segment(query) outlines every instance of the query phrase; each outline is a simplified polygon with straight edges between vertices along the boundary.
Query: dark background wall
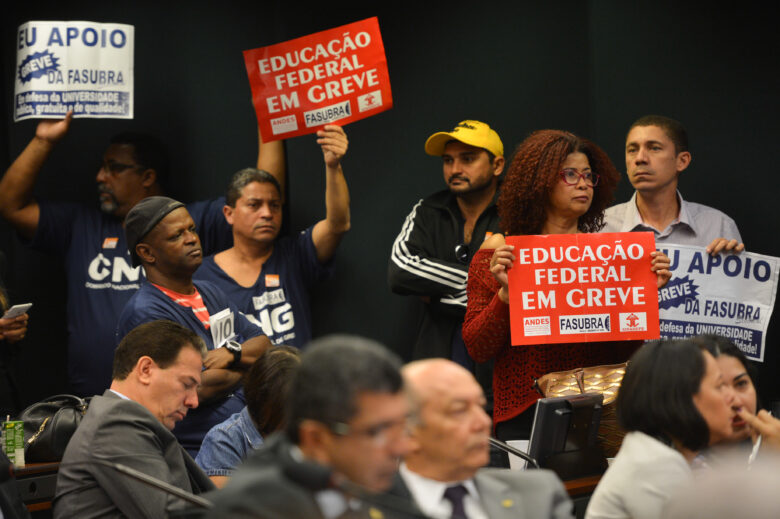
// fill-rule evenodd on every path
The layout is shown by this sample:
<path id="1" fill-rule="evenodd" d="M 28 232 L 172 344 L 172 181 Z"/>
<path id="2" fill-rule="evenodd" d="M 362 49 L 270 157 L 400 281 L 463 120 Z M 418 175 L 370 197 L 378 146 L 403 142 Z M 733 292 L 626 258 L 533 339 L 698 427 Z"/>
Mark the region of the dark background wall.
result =
<path id="1" fill-rule="evenodd" d="M 188 201 L 220 194 L 231 173 L 256 161 L 256 124 L 241 51 L 282 41 L 372 16 L 379 16 L 393 88 L 394 109 L 347 127 L 351 147 L 344 166 L 352 195 L 353 228 L 339 249 L 337 278 L 317 289 L 314 301 L 315 334 L 343 331 L 373 336 L 405 356 L 415 332 L 418 300 L 391 295 L 385 280 L 389 248 L 406 214 L 417 199 L 443 187 L 440 161 L 423 153 L 426 136 L 468 117 L 487 121 L 499 131 L 508 153 L 532 130 L 558 127 L 586 136 L 603 146 L 623 172 L 623 140 L 630 121 L 648 113 L 667 114 L 684 122 L 689 129 L 694 162 L 682 177 L 681 188 L 685 198 L 717 207 L 736 219 L 749 250 L 780 257 L 776 152 L 780 82 L 776 71 L 780 46 L 775 36 L 776 23 L 767 6 L 746 4 L 739 10 L 725 11 L 674 2 L 579 1 L 434 4 L 397 2 L 385 7 L 324 9 L 293 2 L 83 2 L 73 3 L 45 1 L 16 7 L 1 16 L 0 167 L 4 170 L 34 134 L 35 121 L 12 123 L 15 28 L 27 20 L 87 20 L 135 25 L 135 120 L 77 120 L 42 171 L 36 190 L 37 197 L 95 203 L 94 175 L 109 135 L 126 128 L 154 131 L 170 145 L 174 167 L 171 195 Z M 23 344 L 15 365 L 27 402 L 65 389 L 64 276 L 59 260 L 28 251 L 5 224 L 0 224 L 0 248 L 10 256 L 7 278 L 15 302 L 33 301 L 29 337 Z M 301 229 L 324 216 L 322 157 L 312 135 L 288 141 L 290 230 Z M 765 400 L 777 399 L 777 337 L 770 332 L 765 363 L 760 367 Z M 624 180 L 618 193 L 618 202 L 629 198 L 631 186 Z"/>

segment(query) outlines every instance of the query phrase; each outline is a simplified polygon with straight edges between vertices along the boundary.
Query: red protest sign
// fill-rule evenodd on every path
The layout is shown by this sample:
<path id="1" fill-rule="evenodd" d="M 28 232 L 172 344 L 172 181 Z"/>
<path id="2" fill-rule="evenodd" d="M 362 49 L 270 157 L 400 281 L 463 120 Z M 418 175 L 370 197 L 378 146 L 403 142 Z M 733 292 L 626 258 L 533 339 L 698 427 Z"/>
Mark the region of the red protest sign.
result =
<path id="1" fill-rule="evenodd" d="M 377 18 L 368 19 L 274 45 L 243 51 L 262 139 L 266 142 L 312 133 L 325 124 L 334 123 L 341 125 L 380 113 L 392 107 L 392 97 L 385 55 Z"/>
<path id="2" fill-rule="evenodd" d="M 512 345 L 654 339 L 659 338 L 659 313 L 656 275 L 650 269 L 650 253 L 655 250 L 654 234 L 649 232 L 632 232 L 531 236 L 508 236 L 505 243 L 514 246 L 515 261 L 509 272 L 509 294 Z"/>

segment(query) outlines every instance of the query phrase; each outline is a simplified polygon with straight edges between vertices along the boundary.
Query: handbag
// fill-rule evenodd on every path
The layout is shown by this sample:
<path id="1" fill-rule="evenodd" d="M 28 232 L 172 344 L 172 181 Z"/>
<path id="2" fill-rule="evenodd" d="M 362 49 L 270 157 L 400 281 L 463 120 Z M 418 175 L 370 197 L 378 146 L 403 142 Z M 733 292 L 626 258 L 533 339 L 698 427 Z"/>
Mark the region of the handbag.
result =
<path id="1" fill-rule="evenodd" d="M 534 388 L 544 397 L 556 397 L 576 395 L 586 393 L 599 393 L 603 395 L 602 411 L 598 434 L 598 442 L 606 457 L 614 457 L 619 449 L 626 432 L 619 426 L 616 415 L 615 402 L 628 362 L 618 364 L 593 366 L 558 372 L 551 372 L 534 381 Z"/>
<path id="2" fill-rule="evenodd" d="M 24 422 L 25 452 L 25 462 L 53 462 L 61 460 L 68 443 L 81 421 L 87 410 L 89 403 L 89 399 L 83 399 L 75 395 L 62 394 L 49 397 L 26 408 L 18 418 Z"/>

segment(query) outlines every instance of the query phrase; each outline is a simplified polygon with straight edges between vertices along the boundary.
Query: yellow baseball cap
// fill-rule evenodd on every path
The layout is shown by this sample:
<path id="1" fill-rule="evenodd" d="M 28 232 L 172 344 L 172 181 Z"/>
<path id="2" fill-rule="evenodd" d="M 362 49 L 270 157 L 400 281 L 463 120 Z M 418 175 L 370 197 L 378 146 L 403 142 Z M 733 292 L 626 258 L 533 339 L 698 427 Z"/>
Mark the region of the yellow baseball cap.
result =
<path id="1" fill-rule="evenodd" d="M 435 133 L 428 138 L 425 144 L 425 150 L 427 154 L 435 156 L 441 156 L 445 150 L 446 143 L 454 139 L 463 143 L 488 150 L 495 156 L 503 156 L 503 144 L 498 135 L 488 124 L 474 120 L 465 120 L 458 123 L 452 131 L 448 132 L 439 132 Z"/>

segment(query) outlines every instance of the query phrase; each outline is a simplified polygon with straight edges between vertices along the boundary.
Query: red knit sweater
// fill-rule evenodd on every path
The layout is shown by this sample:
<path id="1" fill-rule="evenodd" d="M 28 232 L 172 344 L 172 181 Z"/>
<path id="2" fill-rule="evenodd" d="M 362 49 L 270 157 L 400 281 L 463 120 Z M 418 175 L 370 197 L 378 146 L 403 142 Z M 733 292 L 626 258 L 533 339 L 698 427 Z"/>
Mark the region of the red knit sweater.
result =
<path id="1" fill-rule="evenodd" d="M 484 362 L 495 357 L 493 380 L 494 402 L 494 423 L 499 423 L 515 417 L 530 407 L 541 396 L 533 387 L 533 380 L 547 373 L 603 364 L 612 364 L 626 361 L 643 341 L 636 341 L 535 345 L 514 347 L 510 345 L 509 307 L 497 295 L 501 285 L 494 279 L 489 269 L 490 261 L 495 249 L 482 249 L 476 253 L 471 263 L 467 283 L 468 303 L 463 328 L 463 337 L 470 355 L 476 362 Z"/>

